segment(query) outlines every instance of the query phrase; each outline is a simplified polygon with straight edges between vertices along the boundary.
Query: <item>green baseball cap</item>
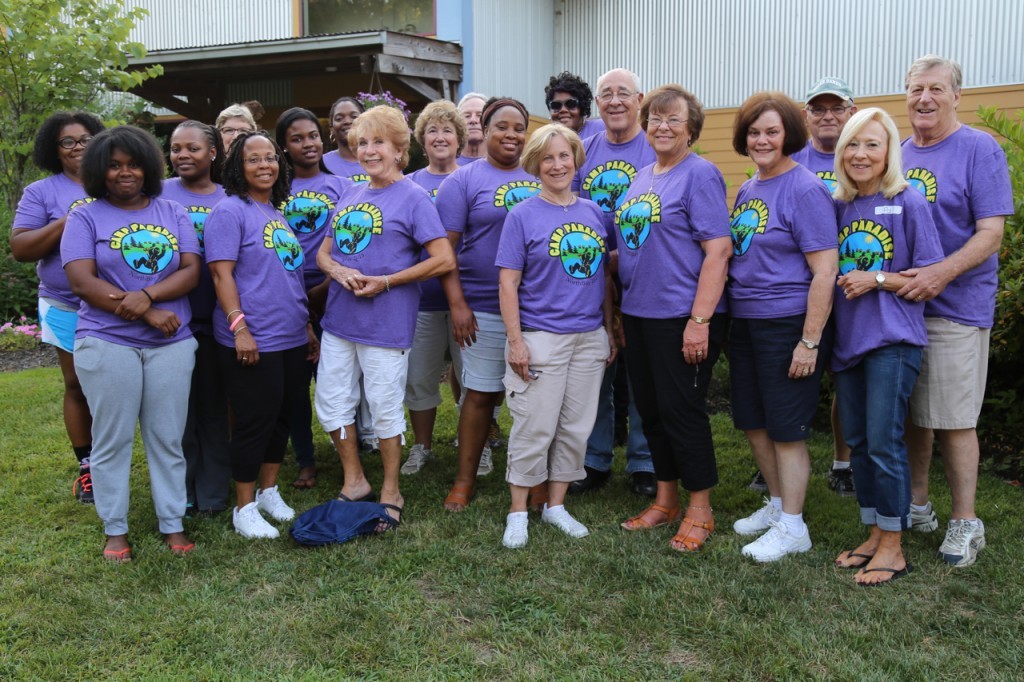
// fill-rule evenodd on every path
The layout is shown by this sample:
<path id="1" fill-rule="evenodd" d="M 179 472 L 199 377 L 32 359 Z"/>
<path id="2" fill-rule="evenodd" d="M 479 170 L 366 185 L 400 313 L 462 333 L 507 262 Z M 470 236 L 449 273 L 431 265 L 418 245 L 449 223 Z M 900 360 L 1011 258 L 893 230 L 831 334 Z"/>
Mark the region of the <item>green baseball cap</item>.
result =
<path id="1" fill-rule="evenodd" d="M 806 102 L 810 102 L 817 97 L 826 94 L 830 94 L 836 96 L 845 101 L 849 104 L 853 104 L 853 93 L 846 81 L 842 79 L 834 77 L 824 77 L 815 83 L 808 92 L 806 98 Z"/>

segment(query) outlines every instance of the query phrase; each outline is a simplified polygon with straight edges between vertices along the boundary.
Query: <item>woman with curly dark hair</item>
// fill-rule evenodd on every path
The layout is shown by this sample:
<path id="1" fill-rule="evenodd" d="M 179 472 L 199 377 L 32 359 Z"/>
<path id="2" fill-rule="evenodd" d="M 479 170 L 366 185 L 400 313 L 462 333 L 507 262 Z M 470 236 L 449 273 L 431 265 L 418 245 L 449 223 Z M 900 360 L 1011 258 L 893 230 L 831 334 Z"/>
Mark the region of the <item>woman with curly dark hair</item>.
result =
<path id="1" fill-rule="evenodd" d="M 301 245 L 278 207 L 288 198 L 289 180 L 288 165 L 281 165 L 281 150 L 266 132 L 241 133 L 224 168 L 224 187 L 228 196 L 214 209 L 206 223 L 206 259 L 212 274 L 219 307 L 214 313 L 214 333 L 227 386 L 228 399 L 235 419 L 230 448 L 237 500 L 233 515 L 234 530 L 246 538 L 275 538 L 280 533 L 259 514 L 262 510 L 278 521 L 290 521 L 295 514 L 278 493 L 277 480 L 290 429 L 292 408 L 303 388 L 304 362 L 318 358 L 319 346 L 308 319 L 306 291 L 303 280 L 304 255 Z"/>
<path id="2" fill-rule="evenodd" d="M 603 131 L 605 127 L 601 119 L 589 119 L 591 112 L 591 105 L 594 97 L 589 85 L 578 76 L 566 71 L 550 78 L 549 83 L 545 88 L 545 103 L 550 113 L 552 121 L 564 125 L 577 133 L 581 140 L 585 139 Z"/>
<path id="3" fill-rule="evenodd" d="M 45 120 L 36 137 L 32 160 L 41 169 L 49 172 L 50 176 L 26 187 L 14 217 L 10 242 L 12 254 L 19 262 L 36 261 L 39 281 L 39 322 L 43 342 L 56 347 L 64 384 L 63 412 L 66 429 L 79 465 L 79 476 L 74 487 L 77 498 L 84 503 L 93 503 L 93 495 L 89 461 L 92 443 L 90 414 L 88 405 L 75 371 L 73 356 L 73 346 L 78 317 L 79 299 L 72 292 L 60 260 L 60 244 L 69 211 L 78 205 L 91 201 L 81 183 L 80 168 L 87 145 L 105 127 L 92 113 L 56 113 Z"/>

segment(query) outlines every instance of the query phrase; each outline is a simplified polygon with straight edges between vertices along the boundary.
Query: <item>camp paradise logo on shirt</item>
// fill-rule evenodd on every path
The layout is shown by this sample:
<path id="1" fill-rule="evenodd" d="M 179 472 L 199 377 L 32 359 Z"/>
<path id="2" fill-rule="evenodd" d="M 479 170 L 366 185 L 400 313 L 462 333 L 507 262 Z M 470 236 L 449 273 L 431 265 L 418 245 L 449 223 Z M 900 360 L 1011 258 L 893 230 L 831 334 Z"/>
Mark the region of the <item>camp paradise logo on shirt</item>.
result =
<path id="1" fill-rule="evenodd" d="M 742 256 L 747 252 L 751 245 L 755 234 L 763 234 L 768 224 L 769 216 L 769 210 L 766 204 L 760 199 L 752 199 L 735 208 L 730 217 L 730 226 L 732 237 L 734 255 Z"/>
<path id="2" fill-rule="evenodd" d="M 637 174 L 636 168 L 631 164 L 622 160 L 614 160 L 597 166 L 588 173 L 582 184 L 582 190 L 590 193 L 591 200 L 598 204 L 606 213 L 614 212 L 620 208 L 631 185 Z"/>
<path id="3" fill-rule="evenodd" d="M 837 186 L 837 179 L 834 171 L 828 170 L 830 171 L 818 171 L 816 174 L 819 179 L 823 182 L 830 193 L 834 192 Z"/>
<path id="4" fill-rule="evenodd" d="M 193 205 L 185 207 L 193 226 L 199 245 L 201 255 L 205 254 L 205 223 L 207 218 L 211 212 L 211 208 L 204 206 L 199 206 Z"/>
<path id="5" fill-rule="evenodd" d="M 348 177 L 353 183 L 358 185 L 363 184 L 368 184 L 370 179 L 368 174 L 355 174 Z"/>
<path id="6" fill-rule="evenodd" d="M 559 258 L 565 272 L 574 279 L 588 279 L 594 276 L 599 270 L 606 248 L 603 238 L 591 227 L 574 222 L 564 224 L 553 231 L 549 243 L 549 256 Z"/>
<path id="7" fill-rule="evenodd" d="M 335 208 L 334 202 L 325 194 L 309 190 L 303 190 L 290 196 L 280 205 L 279 209 L 282 213 L 294 232 L 306 234 L 318 232 L 327 224 L 330 211 Z"/>
<path id="8" fill-rule="evenodd" d="M 365 250 L 370 244 L 373 236 L 383 234 L 383 220 L 381 211 L 376 205 L 368 203 L 359 203 L 348 207 L 336 214 L 332 226 L 335 244 L 341 253 L 345 255 L 355 255 Z"/>
<path id="9" fill-rule="evenodd" d="M 301 268 L 304 262 L 304 255 L 300 244 L 290 227 L 277 220 L 272 220 L 265 224 L 263 231 L 263 244 L 265 248 L 273 250 L 286 270 L 291 272 Z"/>
<path id="10" fill-rule="evenodd" d="M 177 237 L 165 228 L 161 226 L 150 224 L 133 223 L 115 231 L 109 241 L 109 248 L 120 252 L 126 264 L 135 272 L 147 275 L 157 274 L 165 269 L 171 262 L 179 247 Z"/>
<path id="11" fill-rule="evenodd" d="M 541 186 L 539 182 L 535 181 L 515 181 L 501 185 L 495 192 L 493 203 L 494 207 L 504 207 L 508 212 L 517 204 L 537 194 L 541 191 Z"/>
<path id="12" fill-rule="evenodd" d="M 913 168 L 906 171 L 905 176 L 910 185 L 921 193 L 929 203 L 935 203 L 937 196 L 937 179 L 932 172 L 924 168 Z"/>
<path id="13" fill-rule="evenodd" d="M 67 210 L 68 215 L 73 210 L 81 206 L 94 202 L 96 199 L 92 197 L 85 197 L 74 201 L 71 204 Z"/>
<path id="14" fill-rule="evenodd" d="M 857 219 L 839 231 L 839 274 L 846 274 L 852 270 L 871 271 L 881 271 L 884 262 L 891 261 L 894 251 L 892 236 L 885 227 L 867 219 Z"/>
<path id="15" fill-rule="evenodd" d="M 651 233 L 652 225 L 661 221 L 661 208 L 660 199 L 657 194 L 649 192 L 626 201 L 616 215 L 616 222 L 623 242 L 629 250 L 637 250 L 646 242 Z"/>

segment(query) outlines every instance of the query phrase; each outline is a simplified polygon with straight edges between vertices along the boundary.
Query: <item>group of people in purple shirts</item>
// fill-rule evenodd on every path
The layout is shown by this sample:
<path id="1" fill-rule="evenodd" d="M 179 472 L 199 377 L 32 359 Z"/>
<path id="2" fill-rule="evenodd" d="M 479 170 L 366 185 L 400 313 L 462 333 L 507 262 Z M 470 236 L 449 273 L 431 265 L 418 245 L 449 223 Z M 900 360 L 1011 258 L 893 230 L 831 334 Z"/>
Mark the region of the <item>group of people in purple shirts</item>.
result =
<path id="1" fill-rule="evenodd" d="M 127 125 L 107 130 L 90 114 L 55 114 L 40 129 L 34 158 L 51 176 L 27 187 L 13 224 L 12 249 L 20 260 L 39 260 L 41 321 L 45 341 L 57 347 L 65 382 L 64 421 L 82 468 L 77 494 L 94 502 L 106 534 L 105 558 L 128 562 L 128 478 L 135 424 L 141 425 L 161 534 L 174 554 L 194 551 L 181 523 L 184 515 L 227 511 L 230 480 L 235 482 L 234 529 L 247 538 L 274 538 L 295 513 L 279 493 L 278 478 L 289 437 L 299 461 L 298 488 L 316 485 L 311 428 L 313 407 L 344 468 L 340 501 L 379 500 L 397 526 L 405 508 L 398 480 L 429 464 L 441 373 L 450 360 L 460 399 L 457 474 L 443 506 L 456 513 L 472 504 L 477 476 L 489 472 L 491 419 L 504 399 L 512 416 L 506 473 L 512 499 L 501 543 L 515 549 L 528 544 L 530 511 L 574 539 L 590 533 L 565 507 L 567 496 L 604 485 L 611 469 L 609 377 L 619 360 L 628 372 L 631 429 L 627 471 L 652 504 L 620 525 L 632 533 L 673 526 L 672 550 L 696 552 L 716 530 L 710 495 L 719 478 L 706 399 L 715 362 L 727 353 L 734 425 L 745 432 L 768 495 L 761 507 L 732 526 L 752 539 L 741 554 L 768 563 L 813 546 L 802 512 L 811 468 L 806 444 L 826 370 L 835 375 L 837 456 L 830 480 L 856 494 L 868 538 L 835 558 L 862 586 L 888 583 L 912 571 L 900 542 L 903 531 L 938 528 L 926 487 L 934 434 L 938 436 L 953 498 L 949 527 L 938 554 L 953 566 L 971 565 L 986 540 L 974 506 L 978 451 L 974 429 L 982 401 L 1003 219 L 1013 211 L 1005 156 L 992 137 L 957 122 L 962 75 L 958 64 L 932 55 L 914 61 L 906 76 L 907 110 L 914 133 L 902 143 L 892 118 L 878 107 L 858 111 L 846 81 L 829 76 L 812 86 L 803 108 L 781 92 L 757 92 L 736 113 L 732 147 L 757 167 L 728 210 L 723 174 L 694 150 L 706 118 L 698 97 L 674 83 L 644 92 L 635 73 L 618 68 L 601 75 L 595 90 L 571 73 L 553 77 L 545 94 L 553 121 L 528 134 L 530 116 L 521 101 L 469 93 L 458 103 L 434 101 L 417 116 L 413 135 L 399 110 L 341 97 L 330 110 L 330 152 L 315 114 L 295 107 L 280 115 L 274 134 L 259 130 L 248 109 L 233 105 L 212 126 L 185 120 L 169 139 L 174 178 L 164 180 L 164 155 L 151 135 Z M 360 430 L 376 439 L 384 478 L 375 492 L 360 463 Z M 412 136 L 424 151 L 428 166 L 406 176 Z M 415 440 L 402 462 L 408 408 Z"/>

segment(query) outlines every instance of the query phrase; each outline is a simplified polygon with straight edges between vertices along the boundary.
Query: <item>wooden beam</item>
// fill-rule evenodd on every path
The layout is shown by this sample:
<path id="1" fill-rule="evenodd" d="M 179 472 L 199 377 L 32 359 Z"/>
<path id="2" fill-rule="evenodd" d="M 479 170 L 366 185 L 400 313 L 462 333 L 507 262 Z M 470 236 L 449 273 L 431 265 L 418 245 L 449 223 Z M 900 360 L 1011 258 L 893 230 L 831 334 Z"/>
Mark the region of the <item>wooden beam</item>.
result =
<path id="1" fill-rule="evenodd" d="M 461 66 L 463 62 L 463 54 L 461 46 L 447 42 L 387 31 L 385 35 L 385 39 L 380 53 L 394 56 L 453 64 Z"/>
<path id="2" fill-rule="evenodd" d="M 377 70 L 381 73 L 412 77 L 448 80 L 462 80 L 462 66 L 438 62 L 433 62 L 381 54 L 376 57 Z"/>
<path id="3" fill-rule="evenodd" d="M 401 76 L 395 76 L 395 78 L 414 91 L 431 101 L 436 100 L 441 98 L 441 93 L 437 90 L 429 85 L 420 78 Z"/>

